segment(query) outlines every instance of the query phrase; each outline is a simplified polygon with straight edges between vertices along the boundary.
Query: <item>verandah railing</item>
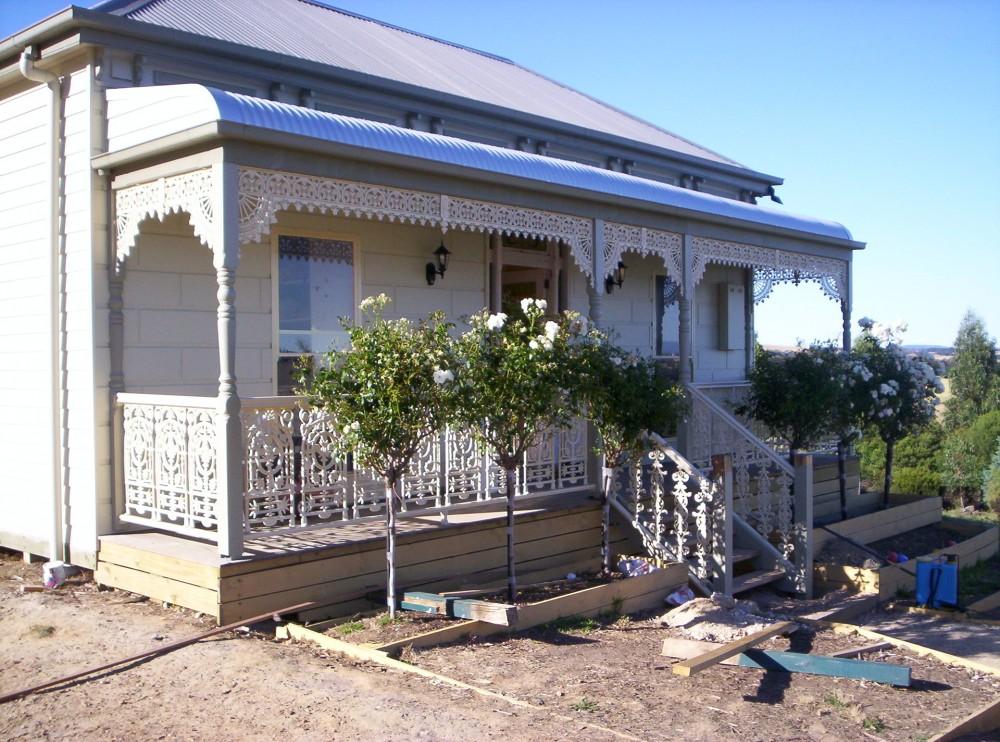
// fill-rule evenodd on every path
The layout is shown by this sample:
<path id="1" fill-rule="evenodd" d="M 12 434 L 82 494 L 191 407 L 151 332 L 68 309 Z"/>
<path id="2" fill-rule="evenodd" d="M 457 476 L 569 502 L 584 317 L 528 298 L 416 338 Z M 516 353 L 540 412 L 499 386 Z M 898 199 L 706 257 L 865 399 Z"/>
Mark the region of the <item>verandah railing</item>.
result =
<path id="1" fill-rule="evenodd" d="M 384 516 L 384 488 L 377 474 L 355 465 L 353 454 L 336 455 L 339 430 L 326 412 L 310 407 L 296 396 L 243 399 L 241 415 L 243 434 L 243 532 L 270 532 Z M 215 398 L 121 393 L 118 397 L 122 521 L 214 539 L 218 529 L 218 439 Z M 401 483 L 402 512 L 415 514 L 441 511 L 506 495 L 503 473 L 466 432 L 450 428 L 428 438 Z M 546 431 L 527 453 L 518 471 L 517 497 L 562 492 L 587 487 L 587 427 L 582 419 L 566 430 Z"/>

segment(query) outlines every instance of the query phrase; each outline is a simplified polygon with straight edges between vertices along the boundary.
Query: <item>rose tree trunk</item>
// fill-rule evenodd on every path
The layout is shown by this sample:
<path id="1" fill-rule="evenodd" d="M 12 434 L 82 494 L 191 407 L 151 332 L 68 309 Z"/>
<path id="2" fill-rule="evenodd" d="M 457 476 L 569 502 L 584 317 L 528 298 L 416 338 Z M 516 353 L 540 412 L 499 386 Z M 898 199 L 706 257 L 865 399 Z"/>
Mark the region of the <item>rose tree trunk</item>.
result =
<path id="1" fill-rule="evenodd" d="M 883 495 L 883 506 L 888 507 L 892 482 L 894 450 L 895 440 L 886 442 L 885 469 L 885 473 Z"/>
<path id="2" fill-rule="evenodd" d="M 604 466 L 602 471 L 603 487 L 602 512 L 602 540 L 601 553 L 602 567 L 605 574 L 609 574 L 611 569 L 610 526 L 610 506 L 615 480 L 616 468 Z"/>
<path id="3" fill-rule="evenodd" d="M 507 532 L 506 536 L 507 550 L 508 584 L 508 599 L 511 604 L 516 603 L 517 589 L 515 567 L 514 538 L 514 500 L 516 489 L 516 481 L 517 477 L 515 468 L 505 468 L 507 503 Z"/>
<path id="4" fill-rule="evenodd" d="M 395 619 L 396 613 L 395 566 L 396 534 L 396 498 L 395 493 L 396 481 L 387 477 L 385 483 L 386 525 L 386 557 L 387 579 L 387 605 L 390 617 Z"/>

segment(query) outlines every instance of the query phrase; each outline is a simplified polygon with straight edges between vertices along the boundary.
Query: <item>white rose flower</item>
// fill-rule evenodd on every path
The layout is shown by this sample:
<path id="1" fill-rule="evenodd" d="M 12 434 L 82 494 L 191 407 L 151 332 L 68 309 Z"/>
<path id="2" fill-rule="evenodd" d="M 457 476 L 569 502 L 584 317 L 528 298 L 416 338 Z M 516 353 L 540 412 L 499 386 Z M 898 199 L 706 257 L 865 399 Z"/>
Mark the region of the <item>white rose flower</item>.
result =
<path id="1" fill-rule="evenodd" d="M 535 299 L 534 302 L 536 307 L 543 312 L 547 310 L 547 301 L 543 299 Z"/>
<path id="2" fill-rule="evenodd" d="M 534 300 L 530 298 L 525 298 L 521 300 L 520 304 L 522 312 L 527 313 L 529 309 L 533 306 Z"/>
<path id="3" fill-rule="evenodd" d="M 348 435 L 350 434 L 352 429 L 350 424 L 344 426 L 342 431 L 344 435 Z"/>
<path id="4" fill-rule="evenodd" d="M 539 345 L 538 341 L 536 339 L 532 339 L 529 343 L 529 348 L 532 350 L 538 350 L 540 346 Z"/>
<path id="5" fill-rule="evenodd" d="M 550 341 L 554 341 L 560 330 L 559 324 L 550 320 L 545 323 L 544 328 L 544 334 Z"/>
<path id="6" fill-rule="evenodd" d="M 487 319 L 486 324 L 487 328 L 494 331 L 502 328 L 507 320 L 507 315 L 501 312 L 499 313 L 493 314 Z"/>
<path id="7" fill-rule="evenodd" d="M 433 375 L 434 382 L 440 385 L 454 380 L 453 372 L 449 370 L 443 370 L 439 368 L 434 370 Z"/>
<path id="8" fill-rule="evenodd" d="M 350 426 L 351 430 L 355 432 L 359 431 L 360 429 L 360 425 L 358 421 L 353 421 Z"/>

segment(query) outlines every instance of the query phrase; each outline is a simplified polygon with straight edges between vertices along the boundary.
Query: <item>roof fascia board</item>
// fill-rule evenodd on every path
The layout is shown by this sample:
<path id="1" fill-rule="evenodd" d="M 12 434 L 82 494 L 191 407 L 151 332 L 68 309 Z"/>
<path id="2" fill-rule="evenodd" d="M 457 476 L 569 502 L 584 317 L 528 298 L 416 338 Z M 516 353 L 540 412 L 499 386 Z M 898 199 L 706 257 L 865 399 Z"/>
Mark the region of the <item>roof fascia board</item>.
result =
<path id="1" fill-rule="evenodd" d="M 834 257 L 844 257 L 839 251 L 864 249 L 864 243 L 831 237 L 668 205 L 535 180 L 458 165 L 338 143 L 274 130 L 219 120 L 117 152 L 98 156 L 92 159 L 92 167 L 108 170 L 141 163 L 170 153 L 172 147 L 191 144 L 193 136 L 203 143 L 218 141 L 243 142 L 264 146 L 269 163 L 262 163 L 259 158 L 244 162 L 249 165 L 275 168 L 275 149 L 285 149 L 319 155 L 399 168 L 408 171 L 486 183 L 493 187 L 540 193 L 566 198 L 571 207 L 562 210 L 584 216 L 593 216 L 595 210 L 606 211 L 608 206 L 615 206 L 647 216 L 640 223 L 648 224 L 650 215 L 666 215 L 678 220 L 692 234 L 720 239 L 746 239 L 746 233 L 792 240 L 800 253 L 804 243 L 832 248 L 836 251 Z M 311 168 L 296 167 L 296 171 L 330 176 L 330 168 L 319 162 Z M 715 225 L 728 231 L 705 233 L 697 225 Z M 535 199 L 523 204 L 527 206 L 538 204 Z M 286 161 L 282 154 L 277 160 Z"/>
<path id="2" fill-rule="evenodd" d="M 180 47 L 196 54 L 208 52 L 240 60 L 247 60 L 263 67 L 287 69 L 299 73 L 306 71 L 320 78 L 333 78 L 434 102 L 442 102 L 453 107 L 493 116 L 500 116 L 568 133 L 593 142 L 628 148 L 660 158 L 670 159 L 729 174 L 758 179 L 779 186 L 784 180 L 772 175 L 640 142 L 622 137 L 511 109 L 376 76 L 195 34 L 74 7 L 72 19 L 84 28 L 110 32 L 109 36 L 85 35 L 84 41 L 111 46 L 120 45 L 124 35 L 164 44 L 167 52 L 176 55 Z"/>

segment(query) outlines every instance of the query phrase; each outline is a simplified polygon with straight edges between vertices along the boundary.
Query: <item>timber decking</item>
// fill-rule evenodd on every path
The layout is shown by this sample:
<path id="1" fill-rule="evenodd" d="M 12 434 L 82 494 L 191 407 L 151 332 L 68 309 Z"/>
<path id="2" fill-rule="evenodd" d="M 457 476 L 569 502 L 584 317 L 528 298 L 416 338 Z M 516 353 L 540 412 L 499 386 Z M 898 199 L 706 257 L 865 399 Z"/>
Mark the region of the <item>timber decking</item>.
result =
<path id="1" fill-rule="evenodd" d="M 225 623 L 297 603 L 316 601 L 327 607 L 302 614 L 307 621 L 372 607 L 369 597 L 379 598 L 385 587 L 384 526 L 377 521 L 336 525 L 295 533 L 248 538 L 242 560 L 220 560 L 215 544 L 160 532 L 120 534 L 101 537 L 96 581 L 196 610 Z M 451 513 L 446 524 L 436 515 L 401 519 L 399 523 L 397 575 L 398 587 L 434 590 L 474 585 L 502 578 L 506 569 L 504 504 L 501 500 L 465 511 Z M 601 533 L 599 501 L 581 492 L 518 503 L 516 533 L 518 566 L 520 573 L 552 571 L 554 576 L 570 571 L 583 571 L 599 567 Z M 638 552 L 641 547 L 625 528 L 614 528 L 612 548 L 618 552 Z"/>

